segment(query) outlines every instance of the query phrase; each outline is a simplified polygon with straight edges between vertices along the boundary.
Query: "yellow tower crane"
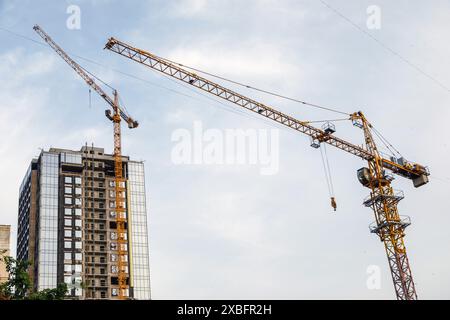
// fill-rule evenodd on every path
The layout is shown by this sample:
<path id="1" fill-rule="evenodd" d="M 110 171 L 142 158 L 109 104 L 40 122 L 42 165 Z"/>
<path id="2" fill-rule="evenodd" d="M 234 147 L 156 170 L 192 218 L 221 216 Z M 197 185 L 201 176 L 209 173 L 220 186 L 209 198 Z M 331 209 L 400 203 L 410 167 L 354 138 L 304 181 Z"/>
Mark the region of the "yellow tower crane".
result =
<path id="1" fill-rule="evenodd" d="M 113 89 L 113 98 L 106 94 L 93 78 L 60 47 L 36 24 L 33 28 L 58 55 L 83 78 L 90 88 L 96 92 L 109 104 L 112 109 L 105 110 L 106 117 L 113 122 L 114 134 L 114 151 L 115 173 L 115 200 L 116 206 L 114 210 L 116 211 L 117 238 L 117 246 L 118 292 L 118 299 L 125 299 L 127 296 L 127 291 L 129 287 L 127 242 L 127 219 L 125 201 L 126 203 L 126 189 L 125 187 L 126 179 L 123 174 L 123 169 L 121 149 L 121 118 L 125 121 L 130 129 L 138 127 L 138 122 L 129 116 L 119 105 L 119 96 L 117 90 Z"/>
<path id="2" fill-rule="evenodd" d="M 399 215 L 396 204 L 403 198 L 403 193 L 394 191 L 390 184 L 394 177 L 385 170 L 413 181 L 415 187 L 420 187 L 428 182 L 429 170 L 421 165 L 392 157 L 388 159 L 383 158 L 378 149 L 372 134 L 372 126 L 361 111 L 353 113 L 349 117 L 353 124 L 364 131 L 365 147 L 361 147 L 334 136 L 335 129 L 332 124 L 328 123 L 321 129 L 312 126 L 309 122 L 298 120 L 264 104 L 256 101 L 222 86 L 185 69 L 183 65 L 173 62 L 127 44 L 111 37 L 106 45 L 107 49 L 180 81 L 216 96 L 220 98 L 310 136 L 312 141 L 311 146 L 319 148 L 322 143 L 326 143 L 368 161 L 368 166 L 358 170 L 357 177 L 364 186 L 370 189 L 370 196 L 364 200 L 364 205 L 373 209 L 375 216 L 375 221 L 370 227 L 371 232 L 377 234 L 384 244 L 395 289 L 397 299 L 408 300 L 415 300 L 417 296 L 404 243 L 405 229 L 410 223 L 410 219 Z M 337 206 L 333 198 L 332 198 L 332 207 Z"/>

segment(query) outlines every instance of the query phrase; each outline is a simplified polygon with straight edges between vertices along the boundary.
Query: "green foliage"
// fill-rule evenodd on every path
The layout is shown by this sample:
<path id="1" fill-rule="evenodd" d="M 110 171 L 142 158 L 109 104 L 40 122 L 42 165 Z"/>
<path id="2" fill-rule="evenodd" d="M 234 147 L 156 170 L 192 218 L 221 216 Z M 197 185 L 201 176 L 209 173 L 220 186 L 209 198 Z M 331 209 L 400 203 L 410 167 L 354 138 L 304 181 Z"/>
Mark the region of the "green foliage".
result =
<path id="1" fill-rule="evenodd" d="M 28 261 L 17 260 L 9 256 L 0 257 L 0 260 L 4 261 L 6 266 L 6 270 L 9 274 L 9 278 L 7 282 L 0 284 L 0 300 L 62 300 L 65 296 L 67 292 L 67 285 L 64 283 L 58 285 L 57 288 L 51 289 L 47 289 L 37 292 L 30 293 L 32 285 L 28 272 L 28 268 L 30 264 Z"/>
<path id="2" fill-rule="evenodd" d="M 27 299 L 32 300 L 63 300 L 65 296 L 68 289 L 66 284 L 64 283 L 60 283 L 62 284 L 58 284 L 57 288 L 53 289 L 46 289 L 39 292 L 33 293 L 28 296 Z"/>
<path id="3" fill-rule="evenodd" d="M 27 269 L 30 264 L 28 261 L 20 261 L 8 256 L 5 256 L 0 259 L 5 262 L 6 270 L 9 274 L 9 280 L 0 286 L 0 294 L 3 296 L 11 298 L 9 299 L 20 300 L 25 299 L 26 296 L 31 287 L 31 281 L 29 277 Z"/>

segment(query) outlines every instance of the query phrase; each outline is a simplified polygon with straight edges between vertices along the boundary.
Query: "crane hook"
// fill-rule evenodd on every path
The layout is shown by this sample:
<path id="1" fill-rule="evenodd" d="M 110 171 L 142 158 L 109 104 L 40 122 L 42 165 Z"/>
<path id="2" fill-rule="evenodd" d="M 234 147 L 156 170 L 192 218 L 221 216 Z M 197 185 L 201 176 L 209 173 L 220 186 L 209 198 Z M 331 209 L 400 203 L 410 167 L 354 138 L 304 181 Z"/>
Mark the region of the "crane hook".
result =
<path id="1" fill-rule="evenodd" d="M 335 212 L 337 208 L 337 204 L 335 198 L 335 197 L 331 197 L 331 205 L 333 208 Z"/>

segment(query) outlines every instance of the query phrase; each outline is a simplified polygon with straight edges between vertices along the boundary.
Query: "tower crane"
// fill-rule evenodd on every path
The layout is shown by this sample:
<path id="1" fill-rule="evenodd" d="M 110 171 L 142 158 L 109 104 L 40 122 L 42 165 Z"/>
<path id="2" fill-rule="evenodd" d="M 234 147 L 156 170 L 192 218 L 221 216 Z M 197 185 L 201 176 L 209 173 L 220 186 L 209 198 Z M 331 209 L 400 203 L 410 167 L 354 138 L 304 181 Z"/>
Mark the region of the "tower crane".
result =
<path id="1" fill-rule="evenodd" d="M 130 129 L 137 128 L 139 124 L 124 111 L 119 104 L 119 96 L 117 90 L 113 89 L 113 98 L 108 95 L 82 67 L 71 58 L 62 48 L 58 46 L 44 30 L 36 24 L 33 28 L 39 36 L 41 36 L 45 41 L 67 64 L 75 70 L 87 84 L 91 88 L 101 96 L 111 108 L 104 111 L 106 116 L 113 124 L 114 132 L 114 154 L 115 192 L 117 236 L 117 240 L 118 288 L 118 299 L 126 299 L 129 284 L 127 254 L 126 248 L 127 244 L 127 226 L 126 208 L 125 204 L 126 198 L 125 178 L 123 174 L 123 169 L 121 149 L 121 119 L 125 121 Z"/>
<path id="2" fill-rule="evenodd" d="M 415 187 L 419 187 L 428 183 L 429 171 L 427 167 L 419 164 L 407 161 L 403 157 L 398 159 L 394 157 L 384 158 L 378 149 L 372 133 L 372 125 L 361 111 L 355 112 L 348 116 L 353 125 L 362 129 L 366 146 L 358 146 L 334 135 L 335 129 L 333 124 L 327 123 L 321 128 L 316 128 L 306 121 L 300 121 L 275 109 L 222 86 L 214 82 L 187 70 L 184 66 L 135 47 L 111 37 L 104 48 L 130 59 L 165 75 L 173 78 L 225 100 L 239 107 L 249 110 L 269 119 L 307 135 L 312 139 L 311 147 L 319 148 L 323 142 L 354 155 L 368 162 L 368 166 L 357 170 L 357 177 L 361 184 L 369 189 L 370 194 L 362 203 L 373 210 L 375 217 L 375 222 L 370 225 L 370 231 L 378 236 L 383 243 L 387 256 L 397 299 L 402 300 L 416 300 L 417 296 L 404 241 L 405 229 L 411 223 L 408 217 L 400 216 L 397 207 L 398 202 L 403 199 L 403 193 L 395 191 L 391 185 L 393 174 L 412 180 Z M 335 204 L 332 197 L 332 204 L 334 208 Z"/>

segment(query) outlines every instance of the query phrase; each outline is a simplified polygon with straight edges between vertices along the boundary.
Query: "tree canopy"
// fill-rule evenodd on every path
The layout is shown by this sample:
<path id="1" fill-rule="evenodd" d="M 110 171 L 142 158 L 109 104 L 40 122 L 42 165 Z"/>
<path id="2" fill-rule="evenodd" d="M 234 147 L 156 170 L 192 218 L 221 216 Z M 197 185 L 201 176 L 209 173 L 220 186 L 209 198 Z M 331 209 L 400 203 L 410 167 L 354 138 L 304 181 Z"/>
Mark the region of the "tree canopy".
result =
<path id="1" fill-rule="evenodd" d="M 47 289 L 37 292 L 32 292 L 32 284 L 28 272 L 29 262 L 25 260 L 17 260 L 9 256 L 4 256 L 0 258 L 5 264 L 9 277 L 5 283 L 0 284 L 0 300 L 62 300 L 66 296 L 67 290 L 67 285 L 64 283 L 59 284 L 55 289 Z"/>

